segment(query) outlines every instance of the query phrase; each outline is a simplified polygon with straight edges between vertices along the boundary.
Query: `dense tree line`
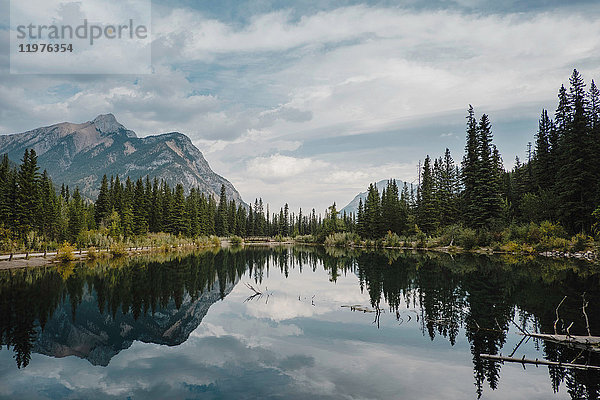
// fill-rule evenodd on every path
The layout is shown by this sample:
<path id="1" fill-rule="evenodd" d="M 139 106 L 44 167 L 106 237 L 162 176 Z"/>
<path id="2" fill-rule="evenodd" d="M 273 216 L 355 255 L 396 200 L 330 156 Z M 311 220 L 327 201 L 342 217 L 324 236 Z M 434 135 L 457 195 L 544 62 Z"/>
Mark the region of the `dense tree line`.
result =
<path id="1" fill-rule="evenodd" d="M 163 232 L 192 238 L 200 236 L 277 236 L 317 235 L 325 230 L 330 231 L 353 229 L 350 216 L 339 217 L 333 206 L 333 220 L 329 212 L 324 219 L 313 209 L 311 213 L 304 215 L 301 208 L 297 215 L 291 212 L 287 204 L 277 212 L 269 213 L 269 205 L 258 199 L 251 205 L 237 204 L 226 197 L 225 186 L 221 187 L 219 199 L 193 188 L 187 194 L 180 183 L 173 188 L 164 181 L 147 177 L 133 181 L 128 177 L 123 181 L 119 176 L 111 177 L 103 176 L 96 201 L 84 198 L 77 187 L 73 192 L 65 184 L 57 191 L 46 171 L 40 174 L 35 151 L 27 149 L 18 167 L 13 167 L 5 154 L 0 167 L 0 239 L 6 248 L 6 243 L 22 241 L 30 249 L 32 237 L 46 243 L 67 241 L 77 243 L 82 233 L 97 230 L 117 239 L 127 239 L 153 232 Z"/>
<path id="2" fill-rule="evenodd" d="M 517 157 L 513 171 L 505 171 L 500 153 L 494 144 L 490 119 L 485 113 L 477 120 L 473 107 L 468 109 L 465 152 L 461 165 L 456 167 L 448 148 L 442 157 L 433 160 L 427 155 L 420 170 L 419 183 L 416 195 L 399 194 L 389 185 L 380 196 L 375 185 L 370 186 L 365 204 L 360 205 L 357 215 L 357 232 L 364 238 L 380 238 L 388 231 L 400 234 L 414 234 L 416 227 L 430 235 L 442 228 L 457 224 L 476 229 L 494 230 L 510 224 L 549 221 L 560 224 L 572 233 L 592 234 L 600 219 L 600 91 L 593 80 L 588 91 L 581 75 L 576 69 L 571 76 L 569 90 L 563 85 L 558 92 L 559 103 L 552 121 L 547 110 L 542 111 L 534 149 L 528 145 L 527 161 L 523 163 Z M 390 215 L 398 216 L 400 224 L 391 223 Z"/>
<path id="3" fill-rule="evenodd" d="M 588 90 L 582 77 L 576 69 L 571 76 L 569 90 L 563 84 L 558 93 L 558 104 L 552 120 L 547 110 L 542 110 L 533 150 L 528 150 L 528 160 L 522 164 L 518 159 L 514 168 L 504 176 L 506 198 L 509 202 L 511 219 L 519 222 L 549 220 L 559 222 L 570 231 L 590 233 L 597 218 L 593 215 L 600 202 L 600 93 L 593 79 Z"/>
<path id="4" fill-rule="evenodd" d="M 494 144 L 489 117 L 484 113 L 477 122 L 473 108 L 469 107 L 467 119 L 467 135 L 465 153 L 461 167 L 456 165 L 449 150 L 446 148 L 444 155 L 433 160 L 427 155 L 420 170 L 416 194 L 405 185 L 400 194 L 395 181 L 391 180 L 380 196 L 374 184 L 369 186 L 367 198 L 364 205 L 360 204 L 357 216 L 357 231 L 363 238 L 381 238 L 387 231 L 402 235 L 413 234 L 419 230 L 432 234 L 441 228 L 460 223 L 473 228 L 491 228 L 501 223 L 503 215 L 502 179 L 503 169 L 501 157 Z"/>
<path id="5" fill-rule="evenodd" d="M 468 107 L 465 152 L 460 165 L 456 164 L 447 148 L 440 158 L 426 157 L 419 172 L 419 182 L 416 191 L 404 185 L 401 190 L 393 179 L 380 191 L 373 183 L 369 186 L 365 202 L 361 200 L 356 215 L 339 214 L 334 203 L 323 217 L 313 209 L 310 213 L 291 212 L 287 204 L 274 213 L 259 199 L 249 206 L 228 200 L 223 186 L 218 199 L 195 188 L 187 194 L 180 183 L 172 189 L 166 182 L 148 177 L 134 181 L 129 178 L 103 177 L 96 202 L 83 198 L 78 188 L 71 192 L 67 185 L 57 192 L 47 172 L 39 173 L 35 150 L 26 150 L 20 165 L 14 168 L 6 155 L 0 165 L 0 206 L 1 240 L 6 243 L 8 237 L 27 243 L 35 234 L 45 241 L 76 241 L 81 232 L 97 229 L 107 231 L 112 237 L 131 238 L 151 232 L 163 232 L 190 237 L 215 235 L 262 236 L 285 236 L 312 235 L 319 239 L 336 232 L 353 232 L 364 238 L 377 239 L 390 232 L 400 235 L 412 235 L 421 231 L 431 235 L 447 227 L 459 224 L 476 230 L 494 230 L 510 224 L 549 221 L 562 224 L 570 233 L 590 233 L 600 225 L 600 91 L 593 80 L 588 91 L 581 75 L 575 70 L 571 76 L 569 89 L 561 85 L 558 96 L 558 106 L 552 120 L 547 110 L 542 111 L 534 145 L 529 144 L 526 163 L 517 159 L 512 171 L 505 171 L 499 151 L 494 144 L 490 118 L 485 114 L 477 119 L 473 107 Z"/>

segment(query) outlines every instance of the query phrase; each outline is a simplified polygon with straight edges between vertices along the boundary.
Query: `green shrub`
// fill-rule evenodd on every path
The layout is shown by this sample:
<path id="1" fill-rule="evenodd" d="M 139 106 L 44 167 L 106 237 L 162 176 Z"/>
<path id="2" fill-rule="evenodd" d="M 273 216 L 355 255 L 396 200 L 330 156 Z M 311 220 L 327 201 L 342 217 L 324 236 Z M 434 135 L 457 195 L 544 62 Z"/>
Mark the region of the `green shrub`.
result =
<path id="1" fill-rule="evenodd" d="M 326 237 L 324 242 L 325 246 L 338 247 L 345 247 L 343 246 L 349 247 L 360 241 L 360 239 L 357 234 L 346 232 L 339 232 L 337 233 L 332 233 Z"/>
<path id="2" fill-rule="evenodd" d="M 458 233 L 456 240 L 456 244 L 460 246 L 466 250 L 470 250 L 476 247 L 478 242 L 477 232 L 470 228 L 462 228 Z"/>
<path id="3" fill-rule="evenodd" d="M 220 247 L 221 245 L 221 241 L 219 237 L 217 236 L 212 235 L 210 238 L 210 242 L 213 247 Z"/>
<path id="4" fill-rule="evenodd" d="M 384 239 L 383 244 L 384 247 L 402 247 L 402 241 L 400 237 L 395 233 L 390 232 L 389 230 L 388 232 Z"/>
<path id="5" fill-rule="evenodd" d="M 514 241 L 510 241 L 508 242 L 502 246 L 501 245 L 501 250 L 510 253 L 517 253 L 521 251 L 521 246 L 515 242 Z"/>
<path id="6" fill-rule="evenodd" d="M 590 237 L 582 233 L 579 233 L 573 237 L 571 241 L 573 246 L 573 250 L 576 251 L 583 251 L 587 249 L 592 247 L 593 243 L 593 239 Z"/>
<path id="7" fill-rule="evenodd" d="M 543 236 L 550 238 L 565 238 L 566 232 L 564 228 L 559 224 L 555 224 L 549 221 L 543 221 L 540 225 L 540 230 Z"/>
<path id="8" fill-rule="evenodd" d="M 244 240 L 239 236 L 235 235 L 230 238 L 230 243 L 234 246 L 239 246 L 244 243 Z"/>
<path id="9" fill-rule="evenodd" d="M 91 260 L 96 259 L 98 255 L 98 253 L 95 247 L 91 246 L 93 247 L 89 247 L 87 251 L 87 258 Z"/>
<path id="10" fill-rule="evenodd" d="M 420 229 L 417 225 L 416 227 L 415 225 L 417 245 L 416 243 L 417 248 L 426 248 L 427 244 L 427 235 L 422 231 Z"/>
<path id="11" fill-rule="evenodd" d="M 114 243 L 110 248 L 110 253 L 111 253 L 113 257 L 120 257 L 124 256 L 128 254 L 125 244 L 121 243 Z"/>
<path id="12" fill-rule="evenodd" d="M 479 229 L 481 230 L 476 231 L 476 243 L 478 247 L 485 247 L 491 245 L 491 244 L 494 240 L 492 232 L 484 229 Z"/>
<path id="13" fill-rule="evenodd" d="M 75 248 L 67 242 L 65 241 L 59 248 L 57 252 L 56 258 L 59 262 L 64 263 L 70 262 L 75 260 L 75 253 L 74 255 Z"/>
<path id="14" fill-rule="evenodd" d="M 294 240 L 297 242 L 302 243 L 317 243 L 317 242 L 316 238 L 312 235 L 298 235 L 300 236 L 296 236 Z"/>

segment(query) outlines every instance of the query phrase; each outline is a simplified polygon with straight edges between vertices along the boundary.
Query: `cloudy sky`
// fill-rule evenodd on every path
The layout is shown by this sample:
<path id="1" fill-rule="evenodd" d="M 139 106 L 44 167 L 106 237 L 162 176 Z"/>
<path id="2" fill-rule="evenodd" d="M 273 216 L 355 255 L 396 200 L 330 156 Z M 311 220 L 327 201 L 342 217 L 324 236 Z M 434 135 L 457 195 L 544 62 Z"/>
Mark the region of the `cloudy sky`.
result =
<path id="1" fill-rule="evenodd" d="M 524 158 L 526 145 L 536 130 L 538 115 L 544 106 L 554 111 L 557 90 L 576 67 L 588 81 L 600 77 L 600 4 L 595 0 L 420 0 L 374 1 L 326 0 L 180 1 L 154 1 L 152 7 L 152 75 L 17 75 L 9 73 L 8 0 L 0 0 L 0 133 L 14 133 L 62 121 L 81 122 L 93 119 L 97 114 L 112 112 L 121 123 L 141 136 L 176 130 L 188 134 L 217 172 L 231 180 L 247 202 L 260 196 L 277 208 L 286 201 L 293 207 L 322 209 L 334 201 L 343 206 L 370 182 L 392 177 L 408 181 L 415 181 L 418 159 L 441 155 L 447 146 L 460 161 L 464 144 L 464 117 L 469 104 L 491 116 L 495 137 L 507 168 L 511 167 L 516 154 Z"/>

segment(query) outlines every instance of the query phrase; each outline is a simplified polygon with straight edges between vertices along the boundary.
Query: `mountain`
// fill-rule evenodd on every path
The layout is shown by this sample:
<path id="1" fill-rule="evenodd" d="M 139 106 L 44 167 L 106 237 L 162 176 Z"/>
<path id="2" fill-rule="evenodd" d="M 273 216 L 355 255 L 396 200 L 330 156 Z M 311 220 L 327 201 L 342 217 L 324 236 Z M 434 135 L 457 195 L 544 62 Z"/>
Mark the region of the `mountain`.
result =
<path id="1" fill-rule="evenodd" d="M 225 185 L 227 197 L 243 204 L 240 194 L 228 180 L 213 172 L 203 155 L 193 144 L 187 136 L 178 132 L 173 132 L 140 138 L 132 131 L 120 124 L 112 114 L 100 115 L 91 121 L 79 124 L 65 122 L 20 133 L 8 135 L 0 135 L 0 153 L 8 153 L 10 159 L 16 161 L 21 159 L 26 148 L 33 148 L 36 152 L 41 170 L 46 169 L 53 180 L 59 186 L 63 183 L 72 187 L 78 186 L 84 195 L 96 199 L 102 176 L 130 176 L 133 180 L 148 175 L 153 178 L 163 179 L 173 187 L 178 183 L 182 183 L 187 193 L 193 186 L 198 188 L 208 195 L 219 196 L 221 185 Z"/>
<path id="2" fill-rule="evenodd" d="M 364 205 L 367 195 L 367 191 L 357 194 L 352 201 L 339 211 L 342 215 L 345 211 L 348 214 L 352 213 L 355 214 L 357 213 L 360 199 L 362 199 Z M 375 184 L 380 194 L 381 194 L 382 190 L 386 188 L 388 179 L 379 181 Z M 396 179 L 396 183 L 398 187 L 400 192 L 401 192 L 405 183 L 403 181 Z M 410 183 L 406 183 L 408 187 L 409 192 L 414 189 L 416 192 L 417 186 Z"/>
<path id="3" fill-rule="evenodd" d="M 70 301 L 65 301 L 53 312 L 52 316 L 46 323 L 43 330 L 37 326 L 34 335 L 35 342 L 32 350 L 37 353 L 60 358 L 68 356 L 76 356 L 87 360 L 93 365 L 107 366 L 112 358 L 121 351 L 127 349 L 136 341 L 172 346 L 180 345 L 187 340 L 191 332 L 198 327 L 211 306 L 229 294 L 237 282 L 228 282 L 221 289 L 218 279 L 210 290 L 204 291 L 199 297 L 192 299 L 189 294 L 185 294 L 181 305 L 177 307 L 174 300 L 170 299 L 167 305 L 146 313 L 136 318 L 131 311 L 124 313 L 119 308 L 113 316 L 109 311 L 99 312 L 97 294 L 93 291 L 86 291 L 74 314 Z"/>

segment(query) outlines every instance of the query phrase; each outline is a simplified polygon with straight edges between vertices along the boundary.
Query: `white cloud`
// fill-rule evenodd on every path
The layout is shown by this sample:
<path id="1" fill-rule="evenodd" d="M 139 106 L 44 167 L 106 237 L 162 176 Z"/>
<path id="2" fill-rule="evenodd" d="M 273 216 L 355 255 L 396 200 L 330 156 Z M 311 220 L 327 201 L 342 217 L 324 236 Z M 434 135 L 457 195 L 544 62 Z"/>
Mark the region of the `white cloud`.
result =
<path id="1" fill-rule="evenodd" d="M 316 161 L 306 158 L 296 158 L 277 154 L 269 157 L 258 157 L 253 159 L 248 162 L 248 173 L 264 180 L 273 182 L 281 180 L 283 178 L 291 178 L 307 172 L 309 169 L 318 170 L 323 170 L 328 167 L 327 163 Z"/>
<path id="2" fill-rule="evenodd" d="M 397 8 L 355 6 L 323 11 L 294 19 L 291 12 L 278 12 L 252 16 L 248 24 L 233 24 L 210 18 L 192 9 L 173 9 L 156 16 L 153 27 L 155 74 L 141 77 L 28 77 L 0 76 L 0 131 L 13 132 L 65 120 L 76 122 L 88 120 L 100 113 L 113 112 L 122 123 L 142 135 L 175 130 L 189 134 L 215 169 L 239 187 L 244 198 L 271 197 L 276 205 L 285 197 L 307 207 L 346 198 L 370 181 L 392 176 L 412 180 L 417 160 L 428 154 L 440 154 L 451 139 L 459 150 L 459 140 L 444 136 L 451 128 L 447 124 L 463 125 L 462 117 L 455 117 L 471 102 L 479 112 L 490 112 L 493 123 L 528 117 L 534 122 L 542 106 L 554 108 L 556 90 L 576 66 L 588 80 L 600 74 L 599 64 L 593 59 L 600 49 L 600 26 L 596 22 L 599 8 L 590 6 L 585 14 L 565 9 L 540 13 L 482 15 L 447 11 L 414 11 Z M 397 147 L 410 139 L 405 133 L 374 143 L 385 157 L 378 157 L 376 151 L 360 153 L 341 144 L 333 155 L 296 153 L 306 141 L 396 130 L 428 120 L 439 122 L 439 130 L 410 149 L 411 156 L 398 156 L 396 165 L 391 165 L 390 144 Z M 505 159 L 513 159 L 534 132 L 512 130 L 500 149 Z M 78 94 L 49 96 L 48 89 L 60 84 L 76 82 Z"/>

